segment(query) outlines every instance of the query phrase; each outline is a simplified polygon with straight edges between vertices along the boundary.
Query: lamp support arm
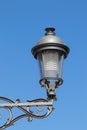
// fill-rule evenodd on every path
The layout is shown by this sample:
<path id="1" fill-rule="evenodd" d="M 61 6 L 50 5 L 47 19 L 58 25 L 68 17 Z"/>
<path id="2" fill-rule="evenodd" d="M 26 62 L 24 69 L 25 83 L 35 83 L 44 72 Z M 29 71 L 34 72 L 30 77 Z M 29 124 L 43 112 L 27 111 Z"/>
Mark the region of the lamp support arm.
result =
<path id="1" fill-rule="evenodd" d="M 1 112 L 3 112 L 3 110 L 6 111 L 4 112 L 4 115 L 7 115 L 7 114 L 5 114 L 5 112 L 8 113 L 8 117 L 7 116 L 5 121 L 3 121 L 2 125 L 0 126 L 0 130 L 4 130 L 6 128 L 10 126 L 14 125 L 14 122 L 18 121 L 19 119 L 22 119 L 22 118 L 27 117 L 28 121 L 32 121 L 33 118 L 42 119 L 45 118 L 50 115 L 50 114 L 53 111 L 53 101 L 51 100 L 50 102 L 49 100 L 43 99 L 41 97 L 40 99 L 31 100 L 32 101 L 28 100 L 26 102 L 23 103 L 18 99 L 15 102 L 12 100 L 4 97 L 0 97 L 0 118 L 2 118 L 0 120 L 2 119 L 3 120 L 3 117 Z M 16 116 L 16 117 L 13 110 L 16 108 L 24 113 Z M 17 112 L 16 112 L 17 113 Z M 1 124 L 1 123 L 0 124 Z"/>

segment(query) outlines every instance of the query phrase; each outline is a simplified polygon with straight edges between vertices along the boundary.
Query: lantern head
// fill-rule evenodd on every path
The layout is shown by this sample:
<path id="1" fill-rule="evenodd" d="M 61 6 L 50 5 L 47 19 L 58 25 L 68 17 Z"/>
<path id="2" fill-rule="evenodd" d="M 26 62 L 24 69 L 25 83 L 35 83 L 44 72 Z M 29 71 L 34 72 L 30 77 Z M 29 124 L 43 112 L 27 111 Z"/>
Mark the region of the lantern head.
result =
<path id="1" fill-rule="evenodd" d="M 63 83 L 62 75 L 63 63 L 64 60 L 67 56 L 69 52 L 69 47 L 64 44 L 56 35 L 54 31 L 55 31 L 55 28 L 51 27 L 49 27 L 45 29 L 46 32 L 44 37 L 37 43 L 37 45 L 32 48 L 32 54 L 34 55 L 35 59 L 37 59 L 39 64 L 40 74 L 40 82 L 41 86 L 44 86 L 46 88 L 48 99 L 52 99 L 55 100 L 56 98 L 56 88 Z"/>

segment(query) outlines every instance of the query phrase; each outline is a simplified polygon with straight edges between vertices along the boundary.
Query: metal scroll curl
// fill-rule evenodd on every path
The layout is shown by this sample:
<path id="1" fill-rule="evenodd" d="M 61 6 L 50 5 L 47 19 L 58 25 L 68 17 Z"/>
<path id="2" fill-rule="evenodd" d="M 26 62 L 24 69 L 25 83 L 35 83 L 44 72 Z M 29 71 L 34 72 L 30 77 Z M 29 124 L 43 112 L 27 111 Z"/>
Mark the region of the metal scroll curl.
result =
<path id="1" fill-rule="evenodd" d="M 32 121 L 33 118 L 41 119 L 45 118 L 50 115 L 50 114 L 53 110 L 53 108 L 52 101 L 50 104 L 48 100 L 40 98 L 41 99 L 30 100 L 32 101 L 28 100 L 27 101 L 23 106 L 23 102 L 22 104 L 18 98 L 15 102 L 10 99 L 4 97 L 0 97 L 0 109 L 4 109 L 7 110 L 8 114 L 8 116 L 5 123 L 1 125 L 0 123 L 0 130 L 4 130 L 6 128 L 10 126 L 13 126 L 15 122 L 25 117 L 29 118 L 28 119 L 28 121 Z M 22 111 L 23 113 L 24 114 L 17 115 L 15 118 L 14 115 L 13 108 L 16 108 Z M 6 102 L 5 105 L 1 104 L 1 101 Z M 35 105 L 30 105 L 32 104 L 37 104 Z M 0 120 L 2 119 L 1 117 Z"/>

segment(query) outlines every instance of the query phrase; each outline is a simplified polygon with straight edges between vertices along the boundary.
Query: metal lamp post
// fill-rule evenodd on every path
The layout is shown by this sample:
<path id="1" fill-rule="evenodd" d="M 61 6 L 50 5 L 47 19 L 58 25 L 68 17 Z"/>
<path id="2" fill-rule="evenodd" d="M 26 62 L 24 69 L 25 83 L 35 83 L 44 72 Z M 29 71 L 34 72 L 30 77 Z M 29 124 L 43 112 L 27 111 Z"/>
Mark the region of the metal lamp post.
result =
<path id="1" fill-rule="evenodd" d="M 41 119 L 47 117 L 53 110 L 53 100 L 54 102 L 57 98 L 56 97 L 56 88 L 63 83 L 62 74 L 63 62 L 64 60 L 67 56 L 69 52 L 69 47 L 64 44 L 56 35 L 55 32 L 55 28 L 49 27 L 45 29 L 46 32 L 44 37 L 37 43 L 37 45 L 32 48 L 32 54 L 34 55 L 35 59 L 37 59 L 39 64 L 40 74 L 40 85 L 46 88 L 47 95 L 47 99 L 41 99 L 43 98 L 32 100 L 33 101 L 28 100 L 24 103 L 21 103 L 21 102 L 18 98 L 15 102 L 10 99 L 4 97 L 0 97 L 0 101 L 3 101 L 3 103 L 0 103 L 0 108 L 6 109 L 8 111 L 9 115 L 9 116 L 6 122 L 0 126 L 0 130 L 2 130 L 8 127 L 13 125 L 14 123 L 15 122 L 20 119 L 26 117 L 28 118 L 28 121 L 32 121 L 32 118 L 36 118 Z M 19 109 L 24 113 L 13 118 L 14 113 L 13 112 L 13 108 L 15 108 L 15 107 Z M 33 111 L 32 109 L 33 107 L 37 108 L 36 111 Z M 45 111 L 41 108 L 44 107 L 45 109 Z"/>

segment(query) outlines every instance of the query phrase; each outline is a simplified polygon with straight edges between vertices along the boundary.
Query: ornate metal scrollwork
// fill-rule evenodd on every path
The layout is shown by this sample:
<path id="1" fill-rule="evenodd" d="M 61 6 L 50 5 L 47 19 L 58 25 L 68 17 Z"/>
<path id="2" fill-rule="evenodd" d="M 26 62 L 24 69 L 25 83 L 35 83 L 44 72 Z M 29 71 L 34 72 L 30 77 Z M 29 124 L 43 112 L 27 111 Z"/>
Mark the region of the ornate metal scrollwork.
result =
<path id="1" fill-rule="evenodd" d="M 15 122 L 21 119 L 22 118 L 27 117 L 28 119 L 28 121 L 32 121 L 33 118 L 37 118 L 39 119 L 47 117 L 53 110 L 53 102 L 51 101 L 45 100 L 47 99 L 43 99 L 39 98 L 41 99 L 36 99 L 31 101 L 27 100 L 27 102 L 23 103 L 22 104 L 18 98 L 15 102 L 10 99 L 4 97 L 0 97 L 0 105 L 0 109 L 4 109 L 8 111 L 8 117 L 9 115 L 8 119 L 6 119 L 5 123 L 2 123 L 1 127 L 0 125 L 0 130 L 2 130 L 10 126 L 14 125 L 14 121 Z M 22 111 L 24 113 L 22 114 L 21 114 L 15 117 L 14 116 L 13 108 L 16 108 Z M 0 114 L 0 120 L 2 119 L 1 112 Z M 5 103 L 1 103 L 2 101 Z"/>

